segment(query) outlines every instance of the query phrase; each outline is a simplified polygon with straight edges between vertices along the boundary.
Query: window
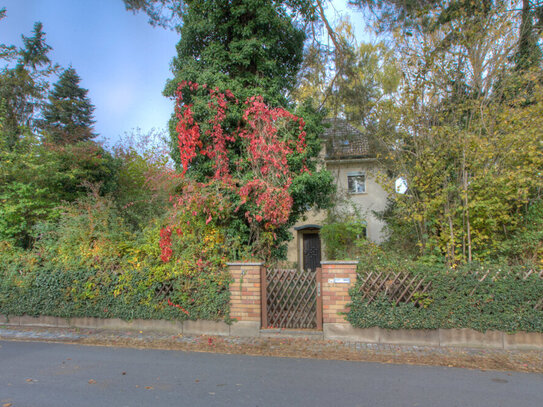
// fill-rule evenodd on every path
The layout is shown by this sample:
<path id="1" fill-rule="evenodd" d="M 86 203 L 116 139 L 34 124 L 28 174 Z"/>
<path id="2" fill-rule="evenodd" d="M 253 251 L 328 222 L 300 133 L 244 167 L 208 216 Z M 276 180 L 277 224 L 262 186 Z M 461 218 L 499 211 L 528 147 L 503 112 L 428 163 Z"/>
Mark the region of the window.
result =
<path id="1" fill-rule="evenodd" d="M 365 183 L 365 173 L 361 172 L 354 173 L 347 173 L 348 183 L 348 192 L 353 194 L 364 193 L 366 192 Z"/>

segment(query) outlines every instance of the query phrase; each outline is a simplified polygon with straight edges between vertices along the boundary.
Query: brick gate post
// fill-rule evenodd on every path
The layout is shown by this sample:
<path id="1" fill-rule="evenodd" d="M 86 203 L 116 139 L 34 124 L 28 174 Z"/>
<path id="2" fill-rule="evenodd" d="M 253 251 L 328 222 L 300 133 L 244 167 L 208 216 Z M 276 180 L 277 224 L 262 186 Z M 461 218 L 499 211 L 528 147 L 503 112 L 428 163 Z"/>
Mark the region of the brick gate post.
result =
<path id="1" fill-rule="evenodd" d="M 354 286 L 357 277 L 356 272 L 358 261 L 321 261 L 322 277 L 322 293 L 323 315 L 323 328 L 326 332 L 327 325 L 332 324 L 349 324 L 341 313 L 345 313 L 349 311 L 347 305 L 351 300 L 348 290 Z"/>
<path id="2" fill-rule="evenodd" d="M 260 336 L 260 331 L 262 314 L 261 305 L 261 271 L 263 267 L 263 263 L 258 262 L 254 263 L 237 262 L 227 263 L 233 280 L 230 284 L 230 317 L 235 321 L 229 330 L 232 336 Z"/>

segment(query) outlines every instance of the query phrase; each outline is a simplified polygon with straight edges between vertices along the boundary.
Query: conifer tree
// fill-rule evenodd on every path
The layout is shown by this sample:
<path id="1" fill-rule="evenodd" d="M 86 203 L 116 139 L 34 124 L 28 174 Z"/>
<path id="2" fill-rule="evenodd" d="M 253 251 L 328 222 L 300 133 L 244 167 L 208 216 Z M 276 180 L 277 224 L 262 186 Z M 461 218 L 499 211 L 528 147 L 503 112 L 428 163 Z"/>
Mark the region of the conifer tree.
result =
<path id="1" fill-rule="evenodd" d="M 48 53 L 52 49 L 45 41 L 45 36 L 42 23 L 36 22 L 31 37 L 22 36 L 24 47 L 18 48 L 12 45 L 0 44 L 0 62 L 4 66 L 0 66 L 0 102 L 4 107 L 4 113 L 2 135 L 3 143 L 9 150 L 13 150 L 27 130 L 35 130 L 37 113 L 43 104 L 48 87 L 48 78 L 56 69 L 49 58 Z M 7 14 L 3 8 L 0 12 L 0 21 Z M 15 61 L 15 66 L 11 63 Z"/>
<path id="2" fill-rule="evenodd" d="M 61 74 L 57 83 L 55 83 L 52 91 L 49 97 L 49 103 L 44 107 L 43 116 L 42 127 L 50 141 L 59 144 L 71 144 L 76 142 L 89 140 L 97 136 L 93 131 L 93 117 L 94 107 L 87 96 L 88 90 L 80 87 L 80 78 L 74 68 L 70 67 Z"/>
<path id="3" fill-rule="evenodd" d="M 168 96 L 175 96 L 179 86 L 184 83 L 204 85 L 213 91 L 217 90 L 233 97 L 240 103 L 230 103 L 221 122 L 221 133 L 234 136 L 247 122 L 243 115 L 247 106 L 245 102 L 256 97 L 272 108 L 280 107 L 294 112 L 305 121 L 305 142 L 308 147 L 288 156 L 288 166 L 295 174 L 288 189 L 292 204 L 287 221 L 269 234 L 269 245 L 273 256 L 283 256 L 285 247 L 283 243 L 292 236 L 287 230 L 311 207 L 321 208 L 329 205 L 333 190 L 332 177 L 328 171 L 317 169 L 316 158 L 321 148 L 319 136 L 323 129 L 320 115 L 313 110 L 309 104 L 296 108 L 291 96 L 302 60 L 305 33 L 295 19 L 295 15 L 300 15 L 305 19 L 309 18 L 309 1 L 246 0 L 194 0 L 187 2 L 182 17 L 183 24 L 180 29 L 181 39 L 177 46 L 177 55 L 172 64 L 174 78 L 168 82 L 164 93 Z M 195 122 L 200 124 L 201 141 L 205 145 L 211 144 L 215 113 L 210 109 L 209 98 L 204 92 L 192 92 L 185 89 L 180 107 L 189 107 Z M 178 117 L 174 116 L 170 123 L 171 147 L 172 157 L 177 164 L 193 180 L 204 183 L 213 178 L 215 173 L 213 160 L 206 155 L 198 154 L 190 161 L 190 168 L 182 168 L 180 157 L 177 126 Z M 245 215 L 245 204 L 239 196 L 232 195 L 228 199 L 239 208 L 228 223 L 226 235 L 235 237 L 242 245 L 250 246 L 257 240 L 251 231 L 251 226 Z M 238 179 L 246 180 L 255 178 L 256 170 L 248 167 L 238 168 L 238 164 L 247 158 L 243 155 L 247 150 L 241 137 L 230 137 L 224 141 L 228 167 L 225 171 L 237 174 Z M 285 137 L 294 137 L 293 133 L 285 132 Z M 309 171 L 304 171 L 305 165 Z"/>
<path id="4" fill-rule="evenodd" d="M 252 96 L 260 95 L 269 105 L 287 107 L 286 94 L 294 87 L 297 73 L 303 57 L 304 31 L 295 25 L 284 4 L 271 0 L 195 0 L 188 3 L 182 16 L 183 24 L 180 29 L 181 39 L 177 46 L 177 55 L 174 59 L 172 66 L 174 78 L 167 83 L 165 91 L 166 96 L 174 96 L 178 85 L 184 81 L 202 84 L 224 91 L 229 90 L 242 102 Z M 188 104 L 194 104 L 195 118 L 202 123 L 208 122 L 207 101 L 191 98 L 184 101 Z M 227 132 L 236 129 L 241 116 L 241 108 L 236 111 L 229 112 L 226 124 Z M 179 164 L 175 120 L 171 124 L 172 158 Z M 201 158 L 194 166 L 205 172 L 207 163 Z"/>
<path id="5" fill-rule="evenodd" d="M 50 65 L 51 62 L 47 54 L 53 48 L 45 43 L 45 34 L 43 31 L 43 24 L 40 22 L 36 22 L 31 37 L 26 37 L 22 34 L 22 39 L 24 44 L 24 48 L 20 50 L 21 60 L 23 65 L 32 67 L 32 69 L 36 70 L 36 68 L 45 65 Z"/>

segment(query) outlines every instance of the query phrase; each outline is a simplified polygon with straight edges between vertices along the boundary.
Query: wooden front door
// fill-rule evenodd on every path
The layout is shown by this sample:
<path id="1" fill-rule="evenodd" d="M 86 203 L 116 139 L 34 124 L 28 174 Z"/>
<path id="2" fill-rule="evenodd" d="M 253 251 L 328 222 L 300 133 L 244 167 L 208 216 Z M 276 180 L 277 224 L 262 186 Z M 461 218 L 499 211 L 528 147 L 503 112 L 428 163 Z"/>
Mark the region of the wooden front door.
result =
<path id="1" fill-rule="evenodd" d="M 312 270 L 314 271 L 321 266 L 321 244 L 319 234 L 315 233 L 307 233 L 303 235 L 303 270 Z"/>

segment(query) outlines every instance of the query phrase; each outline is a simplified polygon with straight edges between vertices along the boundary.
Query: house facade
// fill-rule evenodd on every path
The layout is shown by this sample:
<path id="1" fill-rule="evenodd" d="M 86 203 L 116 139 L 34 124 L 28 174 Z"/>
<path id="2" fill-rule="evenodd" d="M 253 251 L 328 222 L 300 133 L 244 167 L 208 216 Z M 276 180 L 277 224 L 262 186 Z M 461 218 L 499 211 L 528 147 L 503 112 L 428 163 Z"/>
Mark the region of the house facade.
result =
<path id="1" fill-rule="evenodd" d="M 376 181 L 378 165 L 375 152 L 372 148 L 368 139 L 364 134 L 350 124 L 345 119 L 328 119 L 328 127 L 324 135 L 324 147 L 321 153 L 321 160 L 334 177 L 337 188 L 336 196 L 337 210 L 355 215 L 366 225 L 366 239 L 380 244 L 385 238 L 384 231 L 384 223 L 375 217 L 372 211 L 381 211 L 385 209 L 387 200 L 387 193 Z M 304 218 L 291 229 L 294 238 L 289 242 L 287 260 L 291 263 L 295 263 L 298 268 L 313 269 L 320 266 L 321 261 L 326 260 L 320 236 L 320 230 L 326 219 L 327 211 L 309 210 Z"/>

